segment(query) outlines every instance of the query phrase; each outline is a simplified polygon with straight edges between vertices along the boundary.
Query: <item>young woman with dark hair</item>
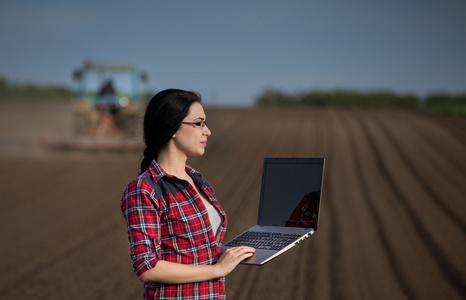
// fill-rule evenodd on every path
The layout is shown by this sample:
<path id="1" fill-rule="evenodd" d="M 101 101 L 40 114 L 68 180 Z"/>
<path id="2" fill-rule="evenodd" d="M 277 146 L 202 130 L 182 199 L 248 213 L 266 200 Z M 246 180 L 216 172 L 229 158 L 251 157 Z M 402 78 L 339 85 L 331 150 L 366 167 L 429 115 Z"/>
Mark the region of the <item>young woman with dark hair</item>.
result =
<path id="1" fill-rule="evenodd" d="M 144 283 L 144 299 L 225 299 L 224 277 L 229 274 L 242 260 L 254 255 L 254 249 L 249 247 L 236 247 L 221 253 L 222 242 L 226 230 L 227 220 L 226 215 L 216 198 L 212 187 L 201 174 L 186 164 L 188 157 L 203 155 L 211 132 L 207 126 L 205 113 L 201 104 L 201 98 L 196 93 L 174 89 L 169 89 L 158 93 L 151 100 L 146 109 L 144 120 L 144 139 L 146 144 L 140 175 L 127 186 L 121 202 L 122 211 L 126 221 L 133 265 L 136 274 Z"/>

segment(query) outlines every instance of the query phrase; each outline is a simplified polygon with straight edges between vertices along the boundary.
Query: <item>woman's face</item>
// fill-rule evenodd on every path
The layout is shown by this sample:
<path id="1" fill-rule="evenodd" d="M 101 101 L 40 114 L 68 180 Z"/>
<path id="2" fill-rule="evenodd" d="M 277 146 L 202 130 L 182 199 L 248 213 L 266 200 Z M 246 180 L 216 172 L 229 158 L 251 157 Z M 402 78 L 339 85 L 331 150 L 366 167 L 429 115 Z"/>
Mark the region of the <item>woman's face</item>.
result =
<path id="1" fill-rule="evenodd" d="M 205 123 L 206 119 L 206 116 L 202 106 L 199 102 L 194 102 L 191 106 L 188 113 L 180 127 L 174 136 L 173 140 L 177 148 L 187 156 L 199 156 L 204 154 L 207 143 L 207 138 L 212 134 Z"/>

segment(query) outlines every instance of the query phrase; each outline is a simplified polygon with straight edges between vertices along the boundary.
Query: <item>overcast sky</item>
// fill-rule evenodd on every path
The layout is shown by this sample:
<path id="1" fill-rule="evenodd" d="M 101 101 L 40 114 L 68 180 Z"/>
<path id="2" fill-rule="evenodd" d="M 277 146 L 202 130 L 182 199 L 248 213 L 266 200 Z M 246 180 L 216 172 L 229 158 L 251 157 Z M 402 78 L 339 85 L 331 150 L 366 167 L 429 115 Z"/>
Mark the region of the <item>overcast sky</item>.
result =
<path id="1" fill-rule="evenodd" d="M 0 11 L 0 75 L 13 83 L 60 84 L 75 87 L 71 74 L 86 61 L 130 64 L 148 72 L 149 80 L 144 88 L 156 91 L 168 88 L 179 88 L 199 91 L 207 104 L 224 105 L 249 105 L 266 88 L 274 88 L 289 92 L 314 89 L 328 90 L 337 88 L 361 90 L 389 90 L 400 93 L 412 92 L 422 97 L 429 93 L 440 91 L 455 93 L 466 93 L 466 0 L 382 0 L 378 1 L 352 0 L 281 0 L 216 1 L 192 0 L 140 0 L 126 1 L 3 0 Z"/>

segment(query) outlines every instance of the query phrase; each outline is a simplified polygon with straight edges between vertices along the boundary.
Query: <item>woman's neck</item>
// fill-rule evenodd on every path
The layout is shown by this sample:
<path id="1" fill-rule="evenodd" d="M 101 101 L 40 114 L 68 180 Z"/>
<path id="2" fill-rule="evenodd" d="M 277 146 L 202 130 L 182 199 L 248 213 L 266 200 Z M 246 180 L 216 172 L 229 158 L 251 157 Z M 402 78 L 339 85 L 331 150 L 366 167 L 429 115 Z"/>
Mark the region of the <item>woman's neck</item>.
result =
<path id="1" fill-rule="evenodd" d="M 185 169 L 187 158 L 186 156 L 175 155 L 169 151 L 165 148 L 160 151 L 158 155 L 157 162 L 167 174 L 173 175 L 180 178 L 184 178 L 187 174 Z"/>

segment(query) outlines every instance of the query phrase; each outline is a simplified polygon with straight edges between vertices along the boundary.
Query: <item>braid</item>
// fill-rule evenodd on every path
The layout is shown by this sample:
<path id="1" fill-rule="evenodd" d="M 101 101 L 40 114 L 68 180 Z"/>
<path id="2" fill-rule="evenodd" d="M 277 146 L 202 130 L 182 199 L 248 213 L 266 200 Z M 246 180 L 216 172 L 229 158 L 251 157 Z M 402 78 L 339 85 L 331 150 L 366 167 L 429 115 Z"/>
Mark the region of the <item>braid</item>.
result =
<path id="1" fill-rule="evenodd" d="M 158 156 L 158 149 L 154 149 L 153 147 L 146 146 L 145 150 L 144 151 L 144 157 L 142 161 L 140 166 L 141 172 L 142 173 L 148 169 L 153 160 L 156 160 Z"/>

